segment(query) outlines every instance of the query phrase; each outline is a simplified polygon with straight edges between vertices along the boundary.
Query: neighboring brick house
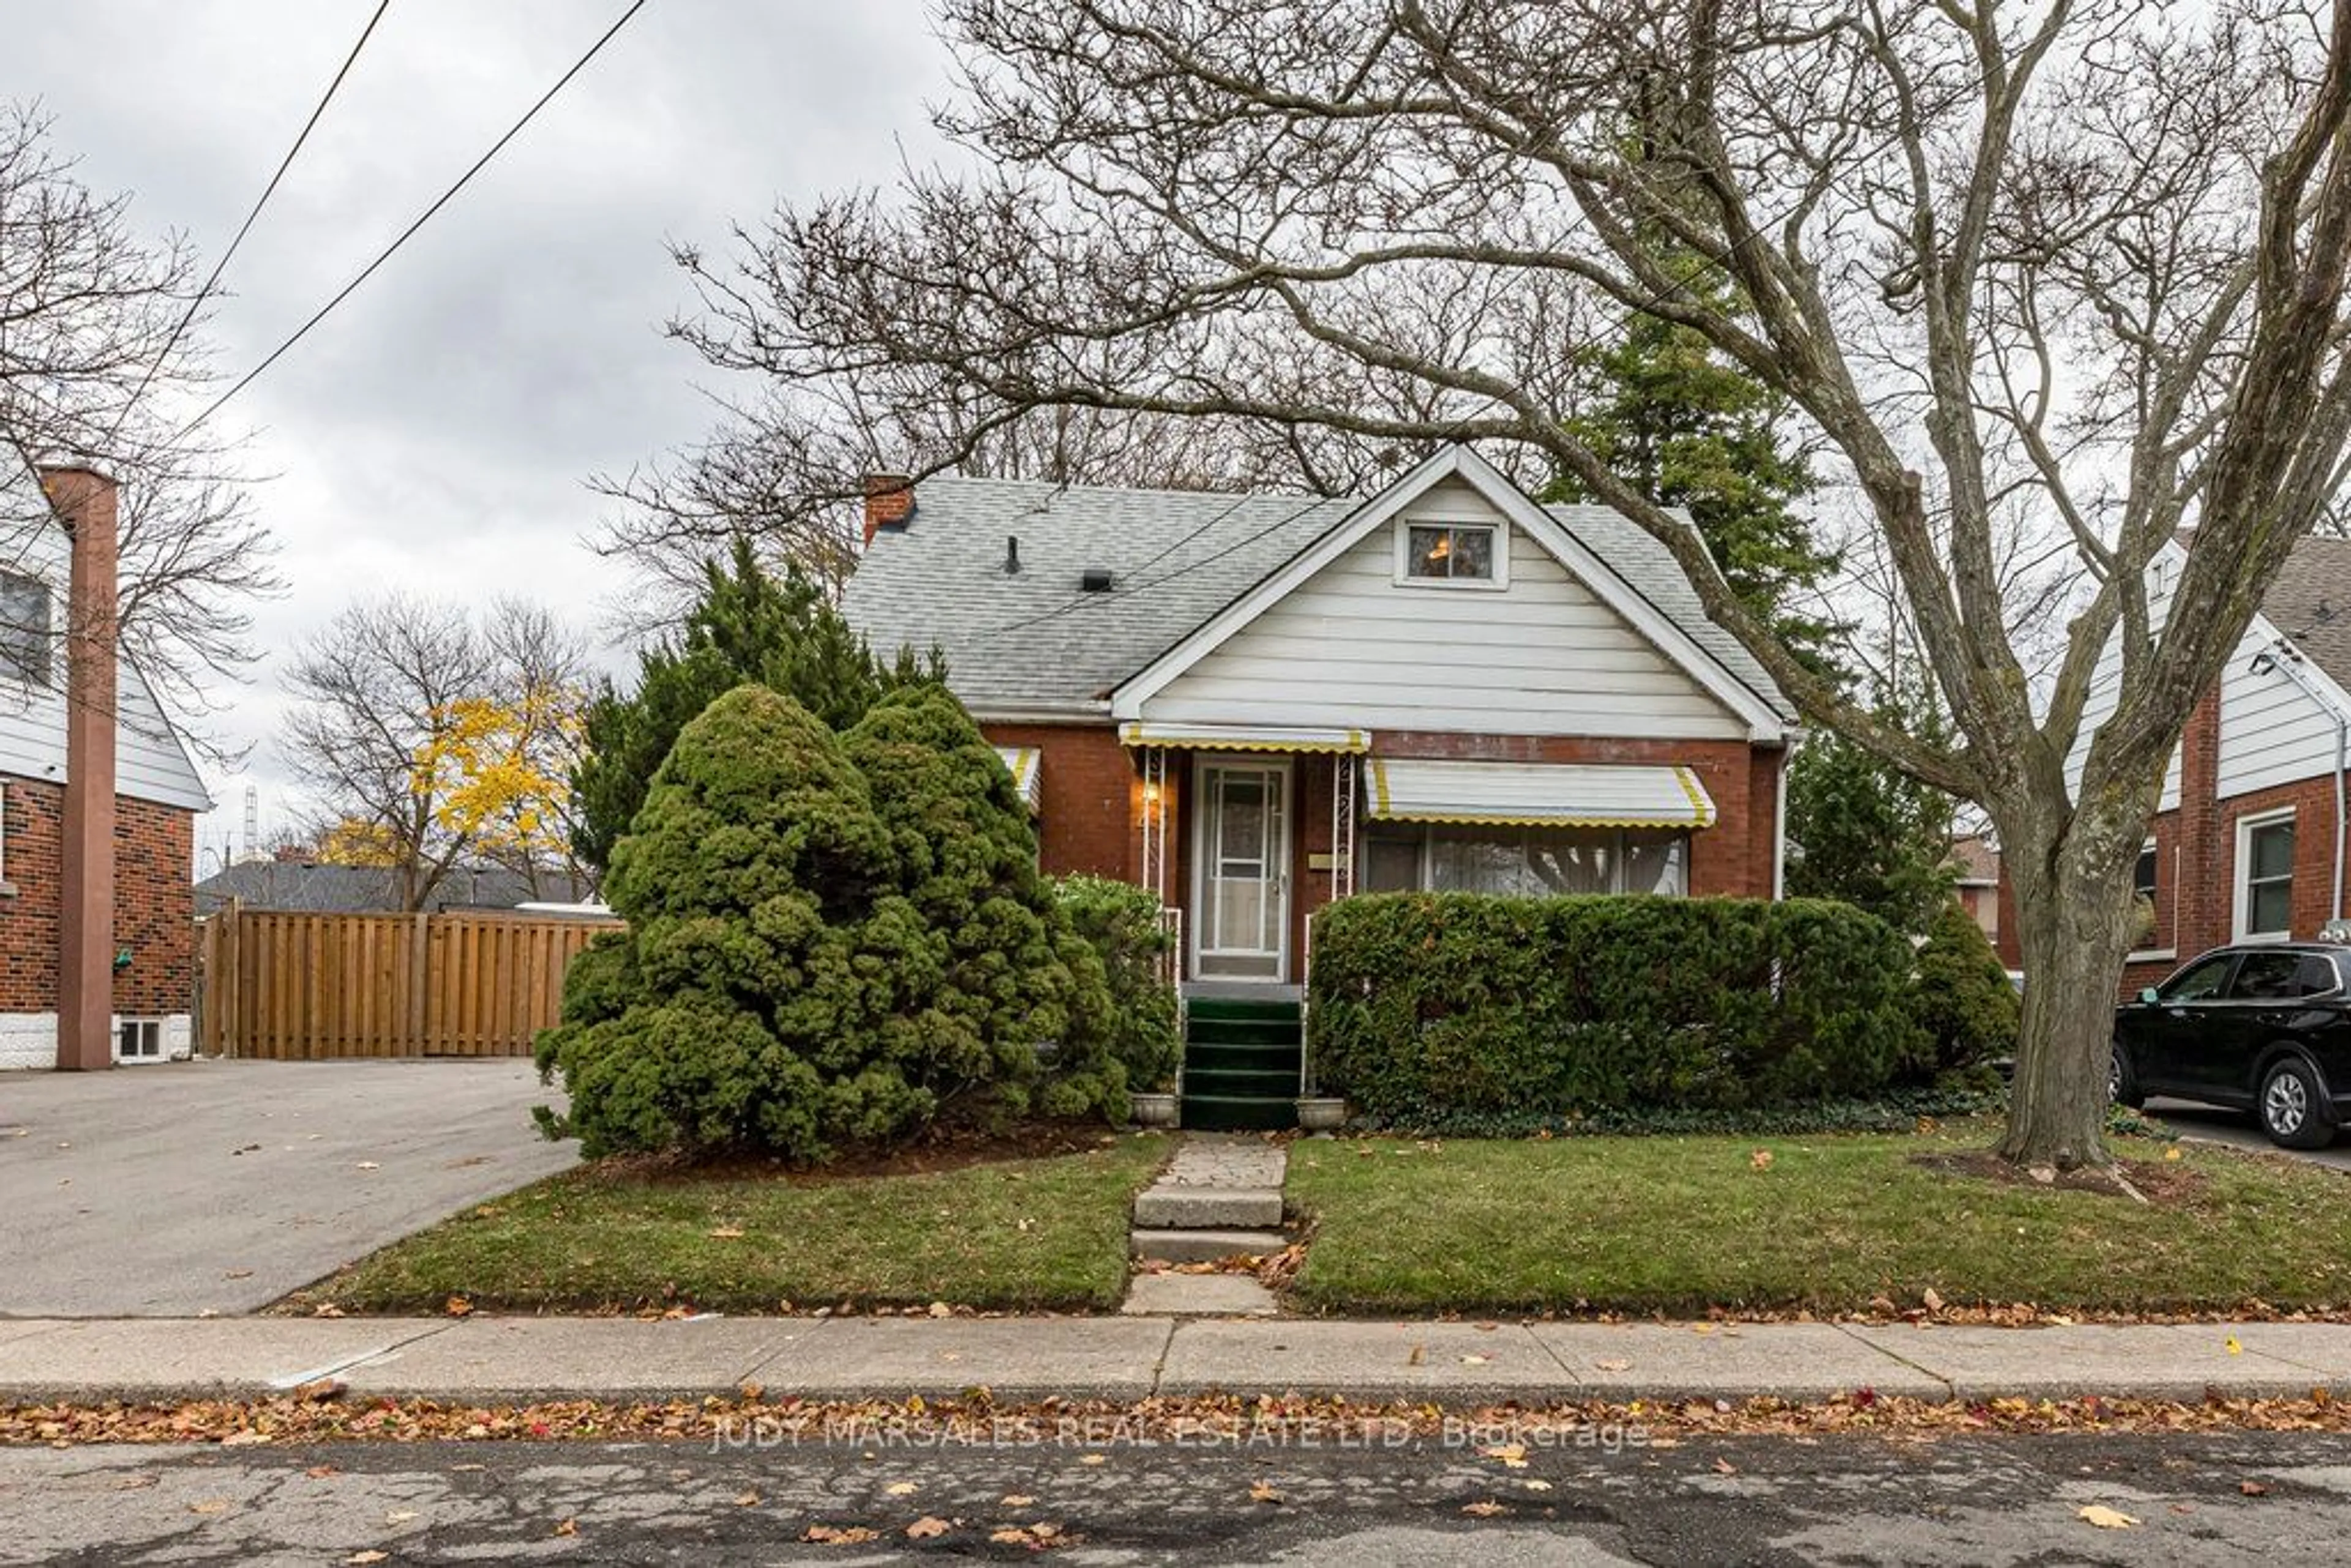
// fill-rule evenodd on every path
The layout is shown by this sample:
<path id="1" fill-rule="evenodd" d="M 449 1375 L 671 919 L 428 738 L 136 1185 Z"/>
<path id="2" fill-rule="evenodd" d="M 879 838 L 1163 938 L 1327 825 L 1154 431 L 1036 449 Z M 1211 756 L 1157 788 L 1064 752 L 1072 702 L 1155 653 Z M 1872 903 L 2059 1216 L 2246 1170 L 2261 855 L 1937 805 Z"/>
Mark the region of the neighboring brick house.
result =
<path id="1" fill-rule="evenodd" d="M 2298 543 L 2216 684 L 2193 710 L 2165 777 L 2157 814 L 2137 871 L 2137 888 L 2154 906 L 2153 935 L 2129 957 L 2122 994 L 2130 996 L 2207 949 L 2231 942 L 2307 938 L 2346 915 L 2345 767 L 2351 749 L 2351 539 L 2312 537 Z M 2168 546 L 2151 568 L 2149 614 L 2161 623 L 2185 556 Z M 2085 736 L 2108 715 L 2113 702 L 2114 653 L 2110 650 L 2084 716 Z"/>
<path id="2" fill-rule="evenodd" d="M 844 595 L 844 613 L 878 650 L 941 648 L 951 682 L 1034 802 L 1046 872 L 1093 872 L 1149 887 L 1183 923 L 1182 975 L 1193 992 L 1296 994 L 1312 910 L 1351 892 L 1410 888 L 1777 896 L 1782 864 L 1782 780 L 1796 719 L 1763 669 L 1703 612 L 1692 586 L 1663 546 L 1618 513 L 1598 506 L 1540 506 L 1466 447 L 1444 449 L 1369 500 L 1130 490 L 954 478 L 869 481 L 866 552 Z"/>
<path id="3" fill-rule="evenodd" d="M 47 476 L 60 514 L 80 521 L 71 538 L 39 499 L 11 491 L 9 514 L 41 519 L 12 533 L 10 559 L 0 570 L 0 1068 L 67 1066 L 73 1030 L 60 1018 L 89 1017 L 78 1066 L 165 1059 L 189 1051 L 193 993 L 193 846 L 194 815 L 211 803 L 192 759 L 136 668 L 111 656 L 114 496 L 110 483 L 76 470 Z M 111 777 L 114 787 L 97 800 L 70 801 L 68 754 L 92 757 L 90 777 Z M 87 593 L 106 609 L 104 645 L 93 660 L 70 610 Z M 79 907 L 97 916 L 77 923 L 68 890 L 79 873 L 89 887 Z M 82 702 L 82 691 L 111 692 L 112 701 Z"/>

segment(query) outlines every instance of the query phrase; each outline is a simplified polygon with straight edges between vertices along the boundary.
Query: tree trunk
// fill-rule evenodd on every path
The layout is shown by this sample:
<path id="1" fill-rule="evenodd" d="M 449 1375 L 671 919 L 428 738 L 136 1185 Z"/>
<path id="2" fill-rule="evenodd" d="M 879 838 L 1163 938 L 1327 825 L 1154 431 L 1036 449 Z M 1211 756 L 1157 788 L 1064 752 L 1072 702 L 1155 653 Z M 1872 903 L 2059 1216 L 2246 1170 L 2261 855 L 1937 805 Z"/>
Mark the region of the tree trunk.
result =
<path id="1" fill-rule="evenodd" d="M 2104 1142 L 2114 1016 L 2125 957 L 2134 940 L 2129 877 L 2144 837 L 2147 802 L 2116 802 L 2105 812 L 2081 811 L 2041 832 L 2002 821 L 2003 860 L 2011 866 L 2021 956 L 2025 982 L 2008 1126 L 1997 1152 L 2015 1166 L 2064 1170 L 2109 1163 Z"/>

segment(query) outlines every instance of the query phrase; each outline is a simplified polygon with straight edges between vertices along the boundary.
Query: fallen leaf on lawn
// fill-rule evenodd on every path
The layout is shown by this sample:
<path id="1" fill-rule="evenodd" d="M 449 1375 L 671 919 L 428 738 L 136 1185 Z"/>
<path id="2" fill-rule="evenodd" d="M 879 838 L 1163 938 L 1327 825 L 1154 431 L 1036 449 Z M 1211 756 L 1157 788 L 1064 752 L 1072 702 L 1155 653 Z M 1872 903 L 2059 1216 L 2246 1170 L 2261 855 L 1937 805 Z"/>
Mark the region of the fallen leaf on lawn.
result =
<path id="1" fill-rule="evenodd" d="M 344 1311 L 333 1303 L 329 1302 L 319 1305 L 313 1312 L 312 1316 L 324 1319 L 338 1319 L 346 1316 Z"/>
<path id="2" fill-rule="evenodd" d="M 191 1505 L 189 1511 L 202 1515 L 215 1515 L 226 1512 L 231 1505 L 226 1500 L 206 1500 Z"/>
<path id="3" fill-rule="evenodd" d="M 2078 1517 L 2095 1527 L 2112 1530 L 2121 1530 L 2137 1526 L 2141 1521 L 2137 1518 L 2102 1505 L 2092 1504 L 2082 1507 L 2078 1511 Z"/>
<path id="4" fill-rule="evenodd" d="M 1464 1505 L 1461 1511 L 1464 1514 L 1479 1517 L 1493 1517 L 1506 1512 L 1505 1506 L 1494 1500 L 1479 1500 Z"/>
<path id="5" fill-rule="evenodd" d="M 1013 1508 L 1020 1508 L 1033 1504 L 1036 1500 L 1033 1496 L 1015 1493 L 1006 1495 L 999 1500 L 1002 1506 Z"/>
<path id="6" fill-rule="evenodd" d="M 2176 1145 L 2167 1147 L 2162 1157 L 2167 1161 L 2178 1161 L 2182 1157 L 2180 1149 Z"/>
<path id="7" fill-rule="evenodd" d="M 935 1319 L 946 1318 L 952 1315 L 953 1308 L 946 1301 L 933 1301 L 927 1310 L 929 1316 Z"/>
<path id="8" fill-rule="evenodd" d="M 741 1228 L 729 1226 L 711 1229 L 706 1234 L 709 1239 L 741 1239 L 745 1233 Z"/>
<path id="9" fill-rule="evenodd" d="M 1630 1362 L 1623 1359 L 1604 1359 L 1594 1362 L 1595 1367 L 1600 1370 L 1611 1372 L 1622 1372 L 1629 1369 Z"/>
<path id="10" fill-rule="evenodd" d="M 2266 1495 L 2271 1489 L 2267 1485 L 2257 1480 L 2248 1479 L 2240 1482 L 2240 1493 L 2248 1497 L 2256 1497 Z"/>
<path id="11" fill-rule="evenodd" d="M 368 1550 L 352 1553 L 342 1560 L 343 1563 L 358 1568 L 362 1568 L 366 1565 L 385 1562 L 389 1557 L 390 1553 L 378 1550 Z"/>
<path id="12" fill-rule="evenodd" d="M 885 1488 L 885 1494 L 893 1497 L 902 1497 L 913 1495 L 918 1489 L 917 1484 L 911 1481 L 900 1481 L 892 1484 Z"/>
<path id="13" fill-rule="evenodd" d="M 474 1309 L 469 1300 L 460 1295 L 452 1295 L 447 1298 L 444 1303 L 444 1311 L 446 1314 L 455 1317 L 464 1317 L 471 1314 Z"/>
<path id="14" fill-rule="evenodd" d="M 876 1531 L 862 1526 L 841 1528 L 814 1523 L 805 1531 L 800 1540 L 807 1542 L 833 1545 L 867 1543 L 879 1539 Z"/>
<path id="15" fill-rule="evenodd" d="M 1263 1503 L 1280 1503 L 1284 1500 L 1282 1493 L 1267 1482 L 1259 1481 L 1250 1486 L 1249 1496 L 1252 1501 Z"/>
<path id="16" fill-rule="evenodd" d="M 1938 1293 L 1930 1287 L 1924 1291 L 1921 1298 L 1922 1304 L 1929 1313 L 1941 1312 L 1944 1303 Z"/>
<path id="17" fill-rule="evenodd" d="M 910 1539 L 916 1540 L 932 1539 L 946 1533 L 951 1527 L 946 1521 L 932 1516 L 925 1516 L 907 1526 L 904 1533 Z"/>
<path id="18" fill-rule="evenodd" d="M 1770 1149 L 1757 1149 L 1750 1155 L 1750 1166 L 1757 1171 L 1768 1170 L 1773 1163 L 1775 1157 Z"/>

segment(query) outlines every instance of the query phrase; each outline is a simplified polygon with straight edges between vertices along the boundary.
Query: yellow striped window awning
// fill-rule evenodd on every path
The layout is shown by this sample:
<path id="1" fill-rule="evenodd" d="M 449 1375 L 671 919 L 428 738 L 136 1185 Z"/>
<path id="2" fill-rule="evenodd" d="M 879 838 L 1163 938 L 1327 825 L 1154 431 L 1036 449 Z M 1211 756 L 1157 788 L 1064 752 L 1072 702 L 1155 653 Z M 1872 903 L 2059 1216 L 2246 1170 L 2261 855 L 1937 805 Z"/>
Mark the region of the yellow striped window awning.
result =
<path id="1" fill-rule="evenodd" d="M 1039 748 L 1023 747 L 998 747 L 994 748 L 1008 770 L 1030 813 L 1035 816 L 1040 810 L 1041 754 Z"/>
<path id="2" fill-rule="evenodd" d="M 1373 820 L 1512 826 L 1706 828 L 1717 821 L 1716 808 L 1693 769 L 1681 766 L 1519 763 L 1373 758 L 1367 770 L 1368 814 Z"/>
<path id="3" fill-rule="evenodd" d="M 1358 729 L 1142 722 L 1124 723 L 1120 731 L 1121 743 L 1128 747 L 1164 747 L 1207 750 L 1363 754 L 1370 749 L 1371 732 Z"/>

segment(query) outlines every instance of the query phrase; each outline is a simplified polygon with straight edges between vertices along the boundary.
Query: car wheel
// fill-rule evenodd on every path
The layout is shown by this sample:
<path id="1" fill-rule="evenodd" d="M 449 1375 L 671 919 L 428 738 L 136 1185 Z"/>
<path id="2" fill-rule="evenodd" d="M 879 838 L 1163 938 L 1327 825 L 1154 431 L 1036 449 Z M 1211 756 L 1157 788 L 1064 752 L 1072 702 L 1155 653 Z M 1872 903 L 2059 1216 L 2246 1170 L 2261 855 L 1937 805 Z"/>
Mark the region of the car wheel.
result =
<path id="1" fill-rule="evenodd" d="M 2264 1077 L 2259 1098 L 2259 1115 L 2264 1132 L 2274 1144 L 2287 1148 L 2308 1149 L 2322 1147 L 2331 1142 L 2335 1130 L 2326 1116 L 2319 1086 L 2311 1069 L 2297 1059 L 2289 1058 L 2277 1062 Z"/>
<path id="2" fill-rule="evenodd" d="M 2111 1049 L 2108 1079 L 2109 1103 L 2136 1110 L 2143 1105 L 2145 1095 L 2138 1086 L 2126 1047 L 2117 1040 Z"/>

